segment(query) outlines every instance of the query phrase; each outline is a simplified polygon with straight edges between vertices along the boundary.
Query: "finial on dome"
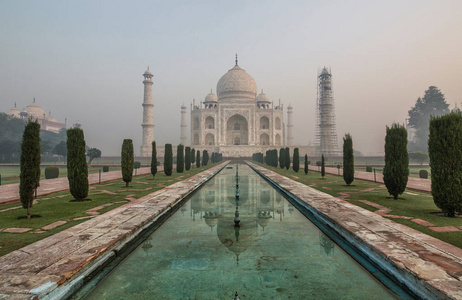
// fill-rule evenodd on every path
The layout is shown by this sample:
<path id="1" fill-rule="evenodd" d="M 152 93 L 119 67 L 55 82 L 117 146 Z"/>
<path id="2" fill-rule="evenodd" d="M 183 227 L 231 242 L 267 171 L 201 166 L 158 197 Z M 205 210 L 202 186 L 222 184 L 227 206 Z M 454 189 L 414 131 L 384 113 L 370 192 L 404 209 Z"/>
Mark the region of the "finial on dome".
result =
<path id="1" fill-rule="evenodd" d="M 17 105 L 15 101 L 14 106 L 16 109 L 17 107 Z"/>
<path id="2" fill-rule="evenodd" d="M 238 56 L 239 55 L 235 54 L 235 66 L 238 66 Z"/>
<path id="3" fill-rule="evenodd" d="M 36 101 L 34 96 L 33 101 L 34 104 Z"/>

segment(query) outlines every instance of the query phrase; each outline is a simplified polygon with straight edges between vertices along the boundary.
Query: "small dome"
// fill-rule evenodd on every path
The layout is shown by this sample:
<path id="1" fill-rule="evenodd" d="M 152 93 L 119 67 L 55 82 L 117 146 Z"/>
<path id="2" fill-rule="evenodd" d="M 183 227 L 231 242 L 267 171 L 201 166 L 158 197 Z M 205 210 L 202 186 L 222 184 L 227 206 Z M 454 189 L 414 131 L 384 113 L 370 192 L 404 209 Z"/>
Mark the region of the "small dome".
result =
<path id="1" fill-rule="evenodd" d="M 217 97 L 212 91 L 205 97 L 204 102 L 204 103 L 215 102 L 217 102 Z"/>
<path id="2" fill-rule="evenodd" d="M 20 114 L 21 112 L 16 106 L 16 102 L 15 105 L 12 109 L 9 110 L 7 114 L 17 118 L 20 118 Z"/>
<path id="3" fill-rule="evenodd" d="M 29 117 L 32 117 L 38 119 L 42 119 L 46 118 L 47 114 L 35 101 L 35 97 L 34 99 L 34 102 L 27 106 L 27 107 L 22 111 L 27 113 Z"/>
<path id="4" fill-rule="evenodd" d="M 262 92 L 256 97 L 256 101 L 259 102 L 265 102 L 269 103 L 270 102 L 268 97 L 263 91 L 262 89 Z"/>
<path id="5" fill-rule="evenodd" d="M 149 66 L 143 75 L 154 75 L 152 73 L 149 69 Z"/>
<path id="6" fill-rule="evenodd" d="M 217 89 L 218 99 L 220 100 L 228 98 L 243 98 L 247 99 L 254 100 L 257 94 L 257 88 L 255 80 L 243 69 L 241 69 L 237 64 L 225 74 L 221 77 L 217 84 Z"/>
<path id="7" fill-rule="evenodd" d="M 52 116 L 51 112 L 51 110 L 47 116 L 46 115 L 46 120 L 52 122 L 59 122 Z"/>

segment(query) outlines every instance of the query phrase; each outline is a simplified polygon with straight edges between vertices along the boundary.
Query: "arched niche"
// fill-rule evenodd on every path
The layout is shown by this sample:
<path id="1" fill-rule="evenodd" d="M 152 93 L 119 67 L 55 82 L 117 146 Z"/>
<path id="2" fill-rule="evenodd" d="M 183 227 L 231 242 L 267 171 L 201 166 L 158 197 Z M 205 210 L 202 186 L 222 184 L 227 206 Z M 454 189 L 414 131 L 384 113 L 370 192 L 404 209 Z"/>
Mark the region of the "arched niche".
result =
<path id="1" fill-rule="evenodd" d="M 280 145 L 282 144 L 281 141 L 281 136 L 278 134 L 276 134 L 275 139 L 275 143 L 276 145 Z"/>
<path id="2" fill-rule="evenodd" d="M 205 137 L 205 144 L 208 145 L 215 145 L 214 135 L 210 133 L 208 133 Z"/>
<path id="3" fill-rule="evenodd" d="M 249 136 L 248 129 L 248 122 L 246 118 L 239 114 L 236 114 L 228 119 L 226 127 L 227 128 L 226 133 L 226 145 L 249 145 L 248 136 Z"/>
<path id="4" fill-rule="evenodd" d="M 265 133 L 264 133 L 260 135 L 260 145 L 269 145 L 269 135 Z"/>
<path id="5" fill-rule="evenodd" d="M 281 121 L 279 117 L 276 117 L 275 120 L 275 128 L 276 130 L 280 130 L 281 128 Z"/>
<path id="6" fill-rule="evenodd" d="M 208 129 L 214 129 L 215 127 L 215 122 L 213 117 L 212 116 L 208 116 L 205 120 L 205 128 Z"/>
<path id="7" fill-rule="evenodd" d="M 260 118 L 260 129 L 269 129 L 269 118 L 265 116 L 264 116 Z"/>

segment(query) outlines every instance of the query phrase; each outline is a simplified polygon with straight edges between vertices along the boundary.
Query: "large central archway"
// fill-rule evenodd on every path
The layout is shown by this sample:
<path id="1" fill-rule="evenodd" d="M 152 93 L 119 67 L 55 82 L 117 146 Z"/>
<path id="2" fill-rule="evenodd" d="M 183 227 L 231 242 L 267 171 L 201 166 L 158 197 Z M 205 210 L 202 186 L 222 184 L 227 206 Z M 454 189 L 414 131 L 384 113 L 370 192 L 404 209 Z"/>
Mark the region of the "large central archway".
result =
<path id="1" fill-rule="evenodd" d="M 226 135 L 226 145 L 249 145 L 248 136 L 249 136 L 248 131 L 248 123 L 246 118 L 239 114 L 235 114 L 227 120 Z"/>

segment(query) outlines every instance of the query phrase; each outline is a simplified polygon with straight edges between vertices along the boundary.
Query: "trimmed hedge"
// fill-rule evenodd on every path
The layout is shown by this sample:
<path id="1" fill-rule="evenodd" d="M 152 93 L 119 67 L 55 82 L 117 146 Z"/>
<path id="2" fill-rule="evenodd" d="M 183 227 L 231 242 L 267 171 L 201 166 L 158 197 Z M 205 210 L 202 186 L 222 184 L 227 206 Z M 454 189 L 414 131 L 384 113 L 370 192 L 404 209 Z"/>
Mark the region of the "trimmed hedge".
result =
<path id="1" fill-rule="evenodd" d="M 419 177 L 425 179 L 429 178 L 428 177 L 428 171 L 426 170 L 420 170 L 419 173 Z"/>
<path id="2" fill-rule="evenodd" d="M 109 172 L 109 166 L 103 166 L 103 172 Z"/>
<path id="3" fill-rule="evenodd" d="M 55 166 L 49 166 L 45 168 L 45 179 L 49 179 L 58 178 L 59 176 L 59 168 Z"/>

